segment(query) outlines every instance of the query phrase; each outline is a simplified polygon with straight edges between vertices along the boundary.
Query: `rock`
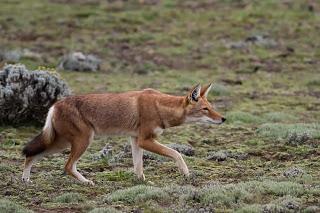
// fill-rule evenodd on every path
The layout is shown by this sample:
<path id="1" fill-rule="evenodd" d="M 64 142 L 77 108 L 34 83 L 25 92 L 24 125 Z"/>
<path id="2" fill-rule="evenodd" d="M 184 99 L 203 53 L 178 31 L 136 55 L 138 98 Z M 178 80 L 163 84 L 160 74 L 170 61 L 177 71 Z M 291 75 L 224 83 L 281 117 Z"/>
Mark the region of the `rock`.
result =
<path id="1" fill-rule="evenodd" d="M 8 51 L 4 50 L 0 50 L 0 63 L 1 61 L 8 62 L 17 62 L 19 61 L 21 57 L 21 53 L 19 51 L 15 50 Z"/>
<path id="2" fill-rule="evenodd" d="M 290 178 L 300 176 L 302 176 L 305 172 L 300 168 L 292 167 L 294 168 L 291 168 L 285 171 L 283 174 L 285 177 Z"/>
<path id="3" fill-rule="evenodd" d="M 246 160 L 248 157 L 248 153 L 240 153 L 236 152 L 232 152 L 228 154 L 228 157 L 233 158 L 239 160 Z"/>
<path id="4" fill-rule="evenodd" d="M 232 49 L 243 49 L 247 47 L 248 46 L 246 42 L 242 41 L 239 41 L 235 42 L 230 42 L 226 44 L 226 47 Z"/>
<path id="5" fill-rule="evenodd" d="M 239 160 L 244 160 L 248 158 L 248 154 L 246 153 L 231 152 L 227 150 L 219 150 L 221 151 L 213 152 L 209 153 L 207 158 L 208 160 L 223 161 L 227 160 L 227 158 L 233 158 Z"/>
<path id="6" fill-rule="evenodd" d="M 254 36 L 250 36 L 245 39 L 246 44 L 247 43 L 251 43 L 259 46 L 269 47 L 267 48 L 272 48 L 277 46 L 277 43 L 267 35 L 252 35 Z"/>
<path id="7" fill-rule="evenodd" d="M 81 71 L 90 71 L 94 72 L 100 70 L 101 60 L 93 55 L 85 55 L 81 52 L 74 52 L 64 56 L 61 60 L 58 66 L 58 69 L 64 70 Z"/>
<path id="8" fill-rule="evenodd" d="M 167 146 L 187 156 L 194 156 L 195 152 L 194 148 L 192 146 L 188 145 L 181 144 L 177 144 L 171 143 L 173 144 L 170 144 Z"/>
<path id="9" fill-rule="evenodd" d="M 22 57 L 25 58 L 37 60 L 41 60 L 42 59 L 42 55 L 29 49 L 23 49 L 21 53 Z"/>
<path id="10" fill-rule="evenodd" d="M 25 66 L 20 64 L 18 65 L 6 65 L 0 72 L 0 124 L 20 124 L 26 122 L 34 121 L 42 123 L 44 122 L 46 115 L 50 106 L 60 98 L 70 95 L 70 91 L 66 83 L 53 74 L 50 73 L 44 70 L 28 71 Z"/>
<path id="11" fill-rule="evenodd" d="M 312 137 L 308 132 L 299 133 L 295 132 L 290 132 L 288 135 L 287 139 L 286 144 L 295 146 L 304 144 L 305 143 L 309 141 Z"/>
<path id="12" fill-rule="evenodd" d="M 253 36 L 248 36 L 248 37 L 241 41 L 230 42 L 226 42 L 225 46 L 228 48 L 233 49 L 243 49 L 248 47 L 252 45 L 261 46 L 268 48 L 273 48 L 277 46 L 278 45 L 276 41 L 272 39 L 267 35 L 251 35 Z"/>
<path id="13" fill-rule="evenodd" d="M 225 161 L 227 159 L 228 155 L 228 151 L 221 150 L 219 151 L 208 154 L 210 155 L 206 158 L 209 160 L 221 161 Z"/>

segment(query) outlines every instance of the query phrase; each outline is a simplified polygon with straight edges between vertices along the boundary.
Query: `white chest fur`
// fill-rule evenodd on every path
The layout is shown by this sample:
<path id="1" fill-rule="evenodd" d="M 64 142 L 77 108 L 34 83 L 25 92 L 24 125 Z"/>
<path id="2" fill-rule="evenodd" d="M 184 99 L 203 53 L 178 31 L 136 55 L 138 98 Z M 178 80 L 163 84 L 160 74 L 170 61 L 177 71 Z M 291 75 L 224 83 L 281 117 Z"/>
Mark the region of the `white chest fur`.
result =
<path id="1" fill-rule="evenodd" d="M 153 130 L 156 135 L 161 135 L 163 133 L 163 129 L 159 127 L 157 127 Z"/>

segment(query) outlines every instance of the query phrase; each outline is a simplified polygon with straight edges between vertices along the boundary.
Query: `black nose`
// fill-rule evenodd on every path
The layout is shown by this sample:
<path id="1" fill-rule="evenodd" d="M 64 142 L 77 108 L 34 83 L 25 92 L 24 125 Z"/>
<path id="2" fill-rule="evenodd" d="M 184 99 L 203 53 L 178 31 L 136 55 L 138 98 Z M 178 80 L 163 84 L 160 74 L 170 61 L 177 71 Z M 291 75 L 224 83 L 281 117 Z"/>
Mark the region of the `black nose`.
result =
<path id="1" fill-rule="evenodd" d="M 226 120 L 227 119 L 223 117 L 221 118 L 222 122 L 225 122 Z"/>

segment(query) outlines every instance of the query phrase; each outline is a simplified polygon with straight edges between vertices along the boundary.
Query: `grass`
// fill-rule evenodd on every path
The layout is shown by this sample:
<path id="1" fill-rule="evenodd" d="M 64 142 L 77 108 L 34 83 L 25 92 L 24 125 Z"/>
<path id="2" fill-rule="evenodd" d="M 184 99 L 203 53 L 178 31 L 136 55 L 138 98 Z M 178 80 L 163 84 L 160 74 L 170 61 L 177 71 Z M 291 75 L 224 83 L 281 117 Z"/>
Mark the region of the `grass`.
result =
<path id="1" fill-rule="evenodd" d="M 118 190 L 110 194 L 105 196 L 103 200 L 104 202 L 109 203 L 121 201 L 128 204 L 133 203 L 140 202 L 144 202 L 150 200 L 157 200 L 158 202 L 166 200 L 170 199 L 169 198 L 169 196 L 160 188 L 151 186 L 143 185 L 139 185 L 128 188 L 119 190 Z"/>
<path id="2" fill-rule="evenodd" d="M 85 197 L 82 195 L 78 193 L 74 193 L 70 192 L 72 193 L 65 193 L 56 197 L 55 199 L 54 197 L 54 202 L 59 203 L 81 203 L 85 201 Z"/>
<path id="3" fill-rule="evenodd" d="M 235 111 L 227 113 L 226 118 L 227 116 L 227 120 L 229 123 L 242 124 L 257 124 L 261 123 L 262 119 L 257 116 L 251 114 L 247 112 L 238 111 Z"/>
<path id="4" fill-rule="evenodd" d="M 295 135 L 299 138 L 300 137 L 302 137 L 302 135 L 306 134 L 312 139 L 319 139 L 320 137 L 320 126 L 318 123 L 304 124 L 306 123 L 288 124 L 281 124 L 268 123 L 261 125 L 257 130 L 258 134 L 265 137 L 272 138 L 270 139 L 288 140 Z"/>
<path id="5" fill-rule="evenodd" d="M 0 199 L 0 212 L 6 212 L 23 213 L 32 213 L 33 211 L 25 209 L 25 208 L 20 205 L 17 204 L 11 201 L 4 199 Z"/>
<path id="6" fill-rule="evenodd" d="M 97 55 L 103 62 L 100 72 L 86 73 L 58 71 L 60 77 L 67 82 L 74 94 L 128 91 L 151 87 L 172 94 L 185 95 L 193 85 L 213 82 L 214 86 L 208 100 L 214 104 L 216 110 L 228 119 L 223 125 L 188 125 L 166 129 L 158 141 L 164 144 L 174 143 L 192 145 L 195 151 L 194 157 L 184 157 L 191 172 L 191 177 L 186 178 L 181 175 L 172 160 L 148 153 L 144 162 L 145 186 L 137 181 L 133 172 L 131 152 L 122 157 L 128 138 L 97 136 L 89 148 L 79 161 L 77 168 L 87 178 L 95 182 L 95 186 L 82 185 L 70 177 L 63 175 L 63 168 L 69 151 L 47 157 L 34 165 L 31 174 L 32 184 L 22 185 L 20 180 L 24 158 L 20 155 L 23 145 L 41 130 L 41 126 L 30 125 L 22 126 L 0 126 L 0 135 L 0 195 L 1 199 L 10 199 L 10 205 L 31 209 L 36 212 L 87 212 L 91 210 L 105 212 L 117 210 L 121 212 L 199 212 L 202 207 L 215 212 L 239 212 L 291 211 L 282 205 L 281 197 L 299 202 L 301 212 L 310 212 L 318 207 L 320 167 L 319 124 L 320 119 L 318 62 L 320 37 L 317 29 L 320 22 L 319 10 L 320 6 L 317 1 L 305 2 L 297 0 L 287 1 L 193 1 L 173 0 L 155 1 L 124 1 L 80 0 L 76 1 L 54 0 L 0 1 L 0 42 L 5 50 L 12 51 L 26 49 L 40 54 L 41 58 L 23 57 L 18 62 L 26 64 L 30 71 L 39 67 L 56 68 L 62 55 L 75 51 Z M 275 42 L 272 46 L 255 44 L 236 49 L 229 48 L 230 44 L 257 35 L 267 35 Z M 225 161 L 207 161 L 208 153 L 215 153 L 220 150 L 246 154 L 246 159 L 229 158 Z M 289 178 L 283 177 L 283 172 L 292 167 L 304 168 L 305 174 L 301 177 Z M 112 146 L 112 155 L 106 159 L 93 159 L 106 144 Z"/>

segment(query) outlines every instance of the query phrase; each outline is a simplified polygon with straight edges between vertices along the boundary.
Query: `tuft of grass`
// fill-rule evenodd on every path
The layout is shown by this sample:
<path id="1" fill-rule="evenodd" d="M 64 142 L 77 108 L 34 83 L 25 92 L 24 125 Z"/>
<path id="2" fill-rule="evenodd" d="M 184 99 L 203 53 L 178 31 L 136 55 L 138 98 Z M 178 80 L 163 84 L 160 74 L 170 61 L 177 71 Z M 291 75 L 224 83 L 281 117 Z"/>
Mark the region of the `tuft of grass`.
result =
<path id="1" fill-rule="evenodd" d="M 110 207 L 104 208 L 106 207 L 102 207 L 100 208 L 96 208 L 90 211 L 89 213 L 120 213 L 122 212 L 114 208 Z"/>
<path id="2" fill-rule="evenodd" d="M 292 124 L 280 124 L 268 123 L 261 126 L 257 129 L 258 134 L 262 135 L 261 136 L 270 138 L 276 140 L 284 140 L 288 142 L 286 143 L 293 144 L 300 144 L 305 142 L 309 139 L 319 139 L 320 137 L 320 124 L 316 123 L 306 124 L 302 123 Z"/>
<path id="3" fill-rule="evenodd" d="M 32 213 L 33 211 L 25 209 L 25 208 L 20 205 L 8 200 L 4 199 L 0 199 L 0 212 L 6 212 L 11 213 L 9 212 L 16 213 Z"/>
<path id="4" fill-rule="evenodd" d="M 257 116 L 251 114 L 246 112 L 238 111 L 232 111 L 234 112 L 230 112 L 226 114 L 227 121 L 228 123 L 243 124 L 243 123 L 248 124 L 257 124 L 262 122 L 262 119 Z"/>
<path id="5" fill-rule="evenodd" d="M 285 122 L 296 121 L 297 119 L 297 117 L 295 117 L 292 115 L 282 112 L 269 112 L 271 113 L 267 113 L 262 116 L 266 119 L 264 120 L 266 120 L 270 122 Z"/>
<path id="6" fill-rule="evenodd" d="M 118 190 L 107 195 L 103 200 L 103 202 L 108 203 L 110 203 L 120 201 L 131 204 L 131 203 L 135 203 L 141 201 L 146 201 L 150 200 L 161 201 L 168 200 L 169 196 L 163 189 L 156 187 L 144 185 L 139 185 L 128 188 L 119 190 Z"/>
<path id="7" fill-rule="evenodd" d="M 65 193 L 61 195 L 56 197 L 54 200 L 54 202 L 59 203 L 80 203 L 85 201 L 85 197 L 78 193 L 74 193 L 73 192 L 69 193 Z"/>

